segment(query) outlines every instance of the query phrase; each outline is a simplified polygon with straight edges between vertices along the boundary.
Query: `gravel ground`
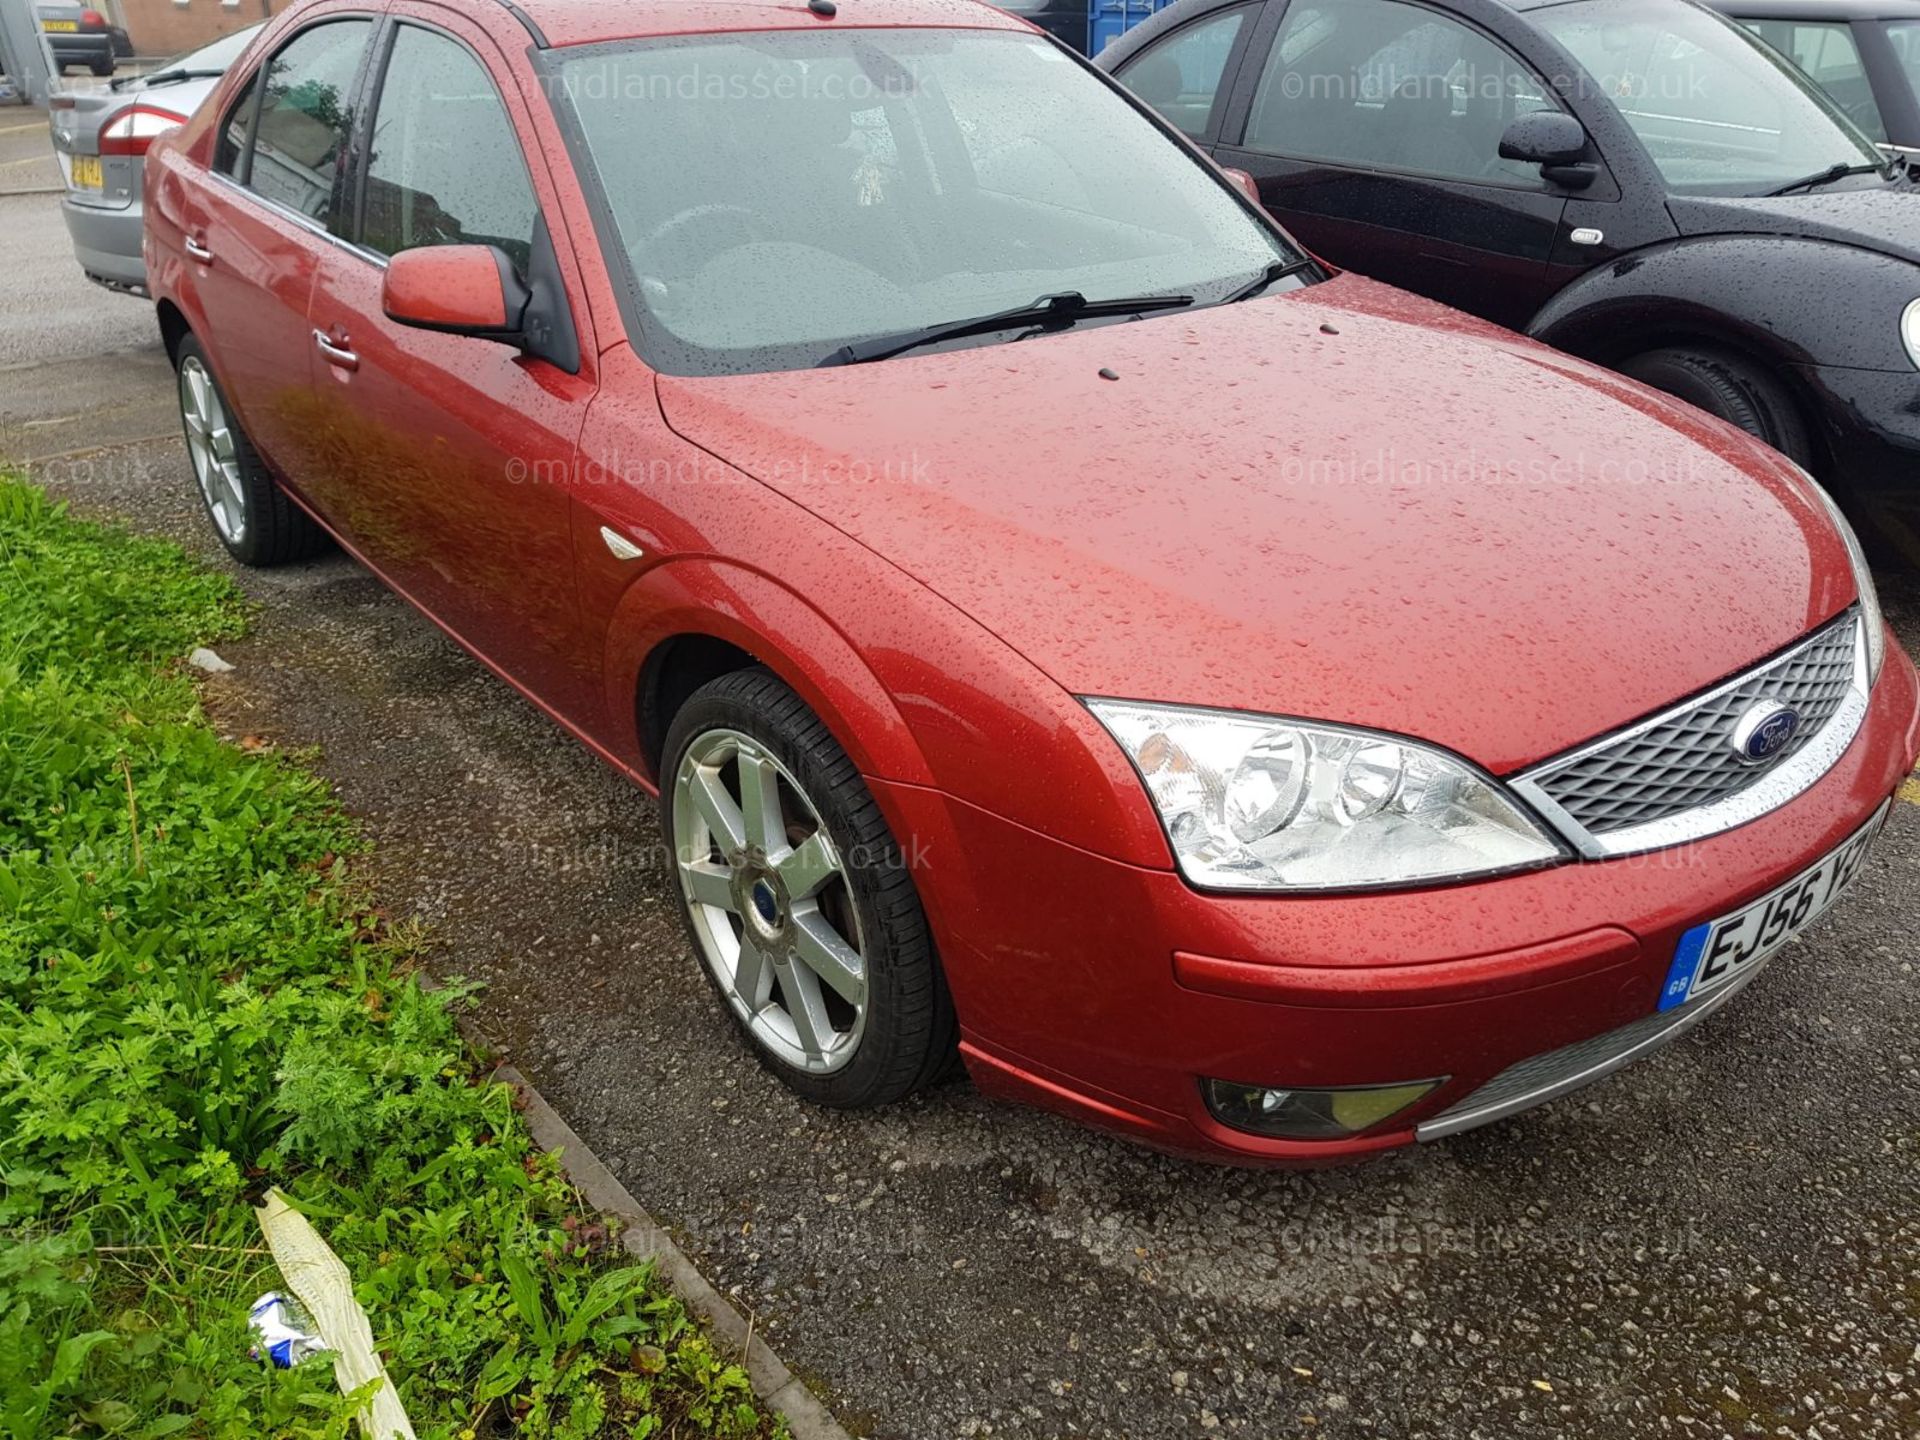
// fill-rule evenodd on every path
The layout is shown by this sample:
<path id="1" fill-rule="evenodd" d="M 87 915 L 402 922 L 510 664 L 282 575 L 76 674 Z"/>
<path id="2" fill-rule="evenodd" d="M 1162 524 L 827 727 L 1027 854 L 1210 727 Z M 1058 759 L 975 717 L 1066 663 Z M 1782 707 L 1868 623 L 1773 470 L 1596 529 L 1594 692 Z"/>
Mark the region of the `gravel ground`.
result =
<path id="1" fill-rule="evenodd" d="M 1258 1175 L 1174 1162 L 1035 1113 L 987 1103 L 961 1082 L 884 1113 L 852 1116 L 809 1111 L 765 1077 L 734 1037 L 695 969 L 652 856 L 653 808 L 349 562 L 337 557 L 290 571 L 238 577 L 263 606 L 253 636 L 223 652 L 239 668 L 207 683 L 210 709 L 229 731 L 307 747 L 377 842 L 372 875 L 391 907 L 431 926 L 438 970 L 483 980 L 482 1022 L 595 1149 L 855 1431 L 886 1437 L 1278 1435 L 1437 1437 L 1817 1436 L 1840 1440 L 1920 1436 L 1920 979 L 1920 807 L 1904 803 L 1855 892 L 1810 938 L 1783 951 L 1736 1005 L 1663 1054 L 1578 1097 L 1451 1142 L 1335 1173 Z M 125 335 L 149 324 L 145 307 L 58 274 L 65 239 L 50 200 L 0 200 L 0 274 L 45 277 L 0 293 L 0 356 L 48 355 L 47 365 L 0 370 L 0 452 L 45 457 L 41 473 L 78 503 L 222 559 L 193 499 L 172 425 L 166 369 L 153 342 L 122 354 Z M 1889 602 L 1909 646 L 1920 646 L 1920 587 L 1890 576 Z"/>

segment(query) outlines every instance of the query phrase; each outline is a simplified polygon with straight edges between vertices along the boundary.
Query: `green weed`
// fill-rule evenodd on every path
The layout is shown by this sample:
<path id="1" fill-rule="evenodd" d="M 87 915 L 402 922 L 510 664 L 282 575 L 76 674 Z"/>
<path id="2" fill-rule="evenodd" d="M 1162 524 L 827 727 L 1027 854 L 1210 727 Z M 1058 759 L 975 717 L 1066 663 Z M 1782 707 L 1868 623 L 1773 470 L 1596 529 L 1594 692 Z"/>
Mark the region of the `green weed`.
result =
<path id="1" fill-rule="evenodd" d="M 280 1282 L 261 1243 L 250 1202 L 277 1182 L 349 1265 L 393 1380 L 422 1437 L 770 1436 L 740 1365 L 719 1354 L 647 1268 L 617 1263 L 618 1248 L 528 1136 L 508 1089 L 477 1074 L 450 1015 L 465 993 L 421 988 L 406 934 L 391 930 L 346 877 L 357 840 L 317 780 L 286 758 L 225 744 L 206 723 L 176 657 L 241 630 L 245 612 L 233 587 L 166 545 L 74 520 L 30 486 L 0 476 L 0 1435 L 12 1440 L 59 1436 L 345 1437 L 352 1413 L 324 1361 L 281 1372 L 248 1357 L 247 1304 Z"/>

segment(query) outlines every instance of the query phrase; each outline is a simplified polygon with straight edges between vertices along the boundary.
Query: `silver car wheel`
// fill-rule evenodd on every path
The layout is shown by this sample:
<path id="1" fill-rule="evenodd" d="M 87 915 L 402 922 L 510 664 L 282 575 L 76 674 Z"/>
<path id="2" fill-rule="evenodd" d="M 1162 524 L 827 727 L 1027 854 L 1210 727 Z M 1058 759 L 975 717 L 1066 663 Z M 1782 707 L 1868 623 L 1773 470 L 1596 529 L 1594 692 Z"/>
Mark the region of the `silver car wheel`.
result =
<path id="1" fill-rule="evenodd" d="M 867 976 L 860 925 L 843 860 L 797 778 L 758 741 L 734 730 L 717 729 L 698 734 L 685 750 L 673 779 L 672 807 L 677 869 L 703 959 L 755 1040 L 785 1064 L 816 1075 L 832 1073 L 851 1061 L 859 1045 L 867 1013 Z"/>
<path id="2" fill-rule="evenodd" d="M 245 497 L 233 430 L 211 376 L 198 356 L 188 355 L 182 360 L 179 371 L 180 406 L 193 470 L 214 524 L 227 544 L 238 545 L 243 542 L 247 526 Z"/>

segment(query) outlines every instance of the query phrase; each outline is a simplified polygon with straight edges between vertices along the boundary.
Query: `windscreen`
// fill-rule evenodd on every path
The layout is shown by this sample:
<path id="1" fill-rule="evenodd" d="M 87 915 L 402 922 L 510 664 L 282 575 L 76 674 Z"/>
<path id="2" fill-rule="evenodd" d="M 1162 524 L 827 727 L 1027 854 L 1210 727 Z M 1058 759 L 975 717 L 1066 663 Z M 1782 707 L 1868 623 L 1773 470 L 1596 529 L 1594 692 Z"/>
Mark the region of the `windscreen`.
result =
<path id="1" fill-rule="evenodd" d="M 1004 31 L 833 28 L 829 31 L 751 33 L 603 46 L 563 58 L 558 75 L 618 239 L 612 265 L 629 270 L 641 312 L 638 345 L 659 368 L 684 374 L 810 367 L 847 342 L 978 316 L 1068 291 L 1099 299 L 1183 293 L 1199 304 L 1221 299 L 1277 260 L 1293 258 L 1280 234 L 1249 213 L 1220 178 L 1120 95 L 1043 38 Z"/>

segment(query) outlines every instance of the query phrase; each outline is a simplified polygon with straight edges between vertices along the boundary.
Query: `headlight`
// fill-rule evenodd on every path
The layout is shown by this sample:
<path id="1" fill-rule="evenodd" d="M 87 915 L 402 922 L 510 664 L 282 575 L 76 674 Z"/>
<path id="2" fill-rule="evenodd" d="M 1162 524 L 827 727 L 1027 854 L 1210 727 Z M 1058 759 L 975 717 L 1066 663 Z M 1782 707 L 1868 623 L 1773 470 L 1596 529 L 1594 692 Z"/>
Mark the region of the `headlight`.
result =
<path id="1" fill-rule="evenodd" d="M 1885 655 L 1885 625 L 1874 581 L 1856 533 L 1829 493 L 1803 468 L 1800 473 L 1821 502 L 1846 547 L 1860 599 L 1863 626 L 1866 636 L 1869 687 L 1877 681 Z M 1908 313 L 1910 323 L 1916 312 L 1911 307 Z"/>
<path id="2" fill-rule="evenodd" d="M 1904 311 L 1901 324 L 1902 336 L 1906 349 L 1916 367 L 1920 367 L 1920 299 L 1915 299 Z"/>
<path id="3" fill-rule="evenodd" d="M 1384 734 L 1242 713 L 1090 699 L 1084 701 L 1133 761 L 1159 814 L 1182 872 L 1197 885 L 1228 890 L 1328 889 L 1415 884 L 1535 866 L 1562 858 L 1565 852 L 1489 778 L 1442 752 Z"/>

